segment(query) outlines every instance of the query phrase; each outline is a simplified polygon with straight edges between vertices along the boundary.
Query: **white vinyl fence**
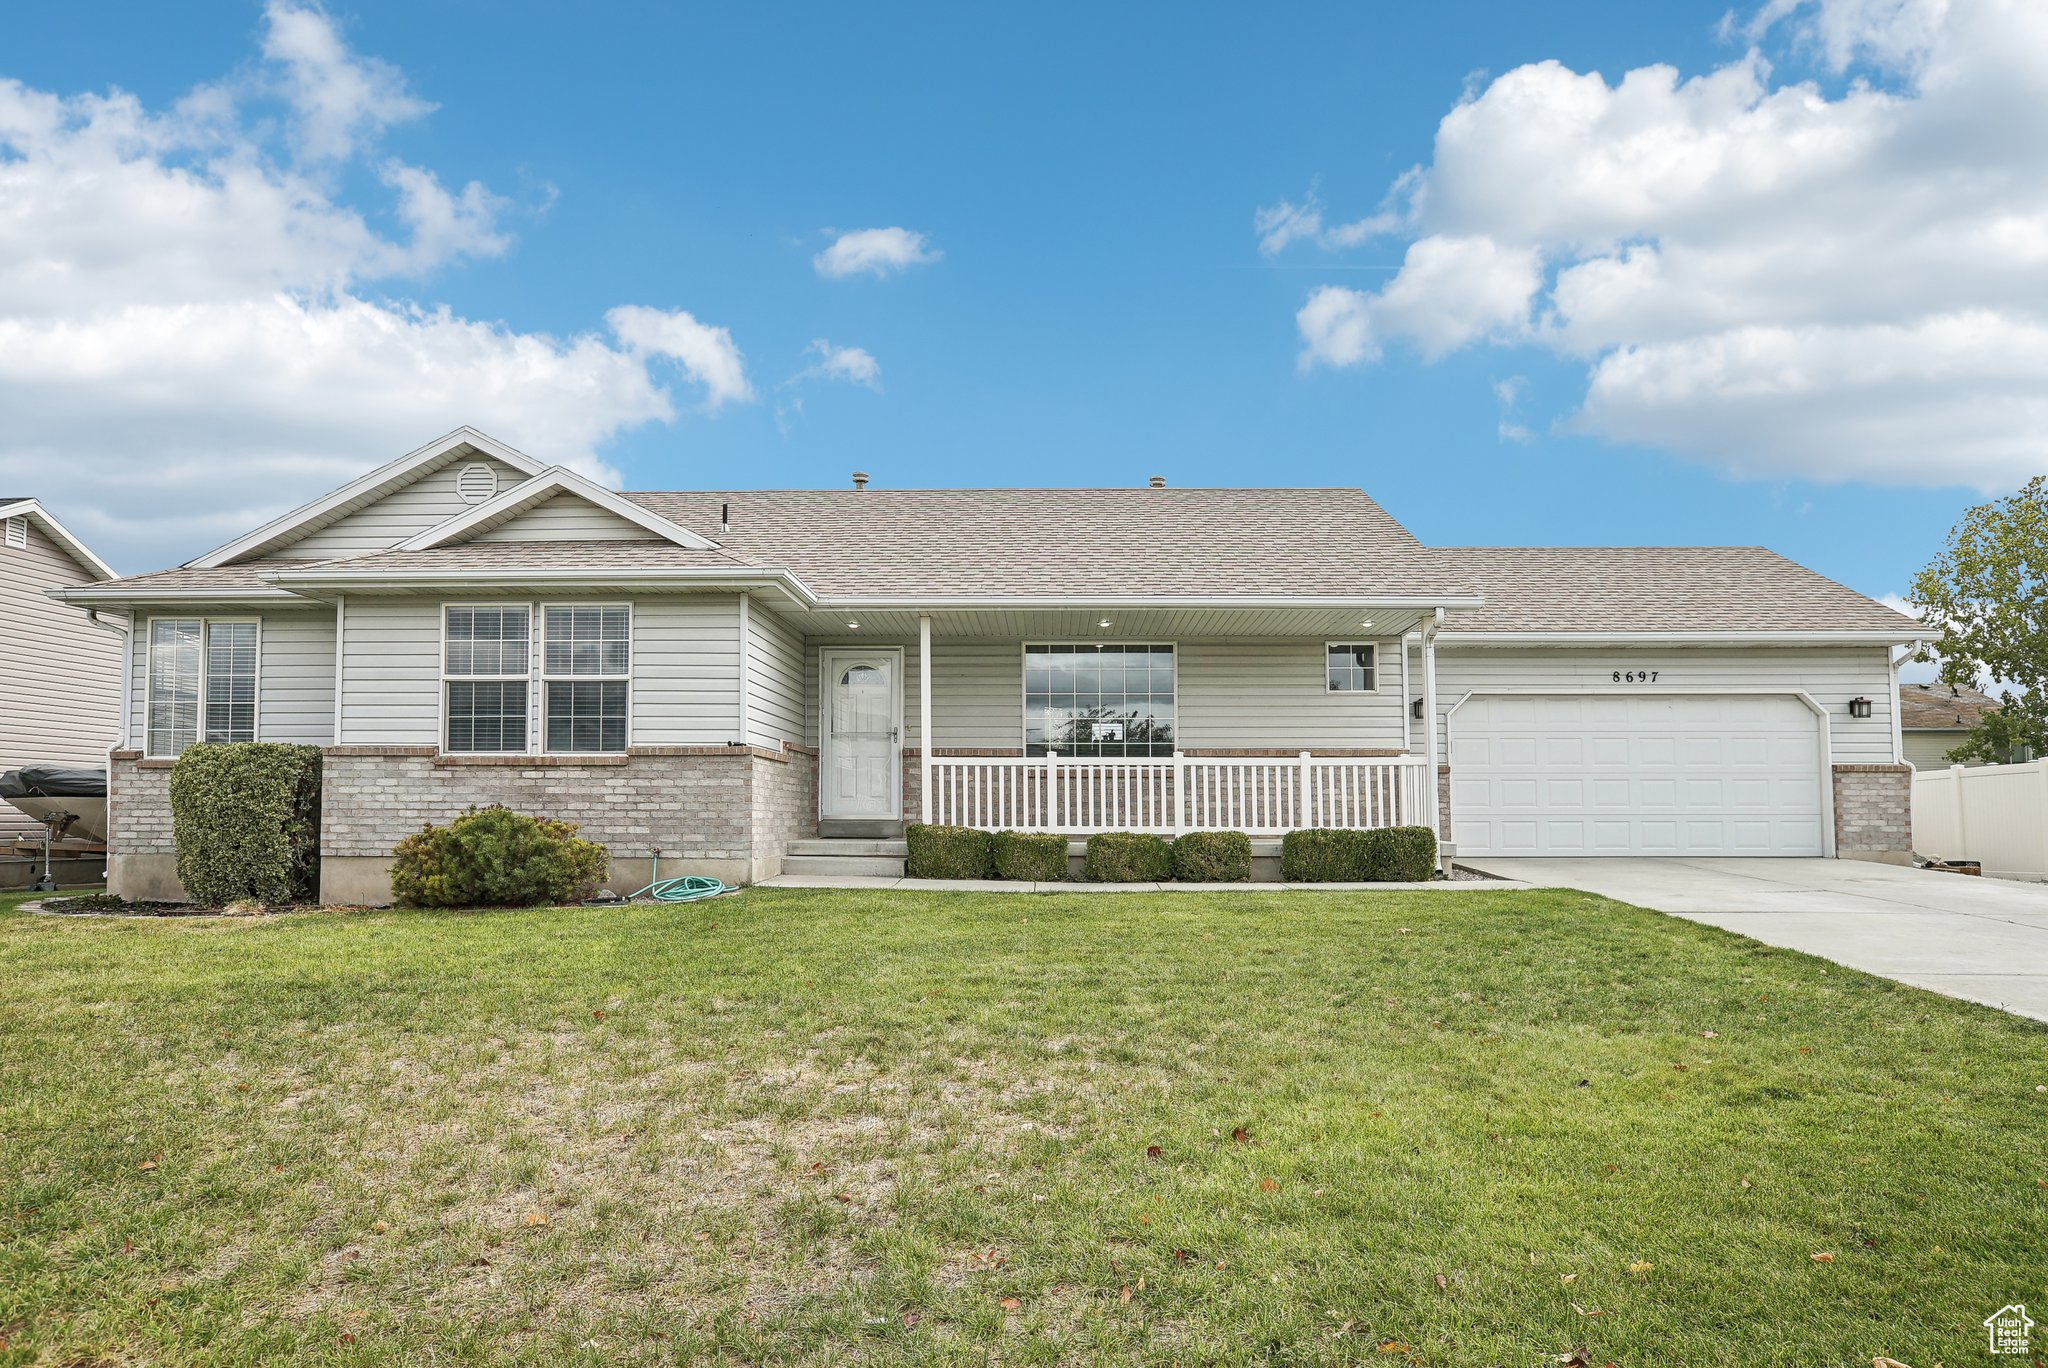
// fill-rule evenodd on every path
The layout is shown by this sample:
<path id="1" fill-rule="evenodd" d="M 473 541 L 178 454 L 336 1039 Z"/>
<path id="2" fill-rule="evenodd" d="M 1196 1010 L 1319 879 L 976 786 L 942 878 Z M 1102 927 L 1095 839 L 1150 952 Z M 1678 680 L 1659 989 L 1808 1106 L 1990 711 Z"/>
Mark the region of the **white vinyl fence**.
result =
<path id="1" fill-rule="evenodd" d="M 1186 831 L 1225 829 L 1266 837 L 1306 827 L 1368 828 L 1430 824 L 1432 794 L 1427 758 L 1411 756 L 1345 758 L 1313 757 L 1305 751 L 1297 757 L 1215 758 L 1078 759 L 1061 757 L 934 757 L 931 763 L 932 821 L 993 830 L 1008 828 L 1081 834 L 1113 829 L 1176 835 Z"/>
<path id="2" fill-rule="evenodd" d="M 1921 771 L 1914 776 L 1912 799 L 1913 847 L 1924 857 L 1979 861 L 1986 873 L 2048 879 L 2048 760 L 2016 764 Z"/>

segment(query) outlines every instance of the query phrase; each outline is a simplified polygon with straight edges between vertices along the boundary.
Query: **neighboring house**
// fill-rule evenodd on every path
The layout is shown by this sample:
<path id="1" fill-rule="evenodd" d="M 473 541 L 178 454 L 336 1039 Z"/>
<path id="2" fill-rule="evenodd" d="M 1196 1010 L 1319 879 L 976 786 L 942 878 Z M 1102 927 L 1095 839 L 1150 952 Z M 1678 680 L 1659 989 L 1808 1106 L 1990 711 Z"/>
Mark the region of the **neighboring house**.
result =
<path id="1" fill-rule="evenodd" d="M 1910 773 L 1900 760 L 1893 650 L 1923 630 L 1909 619 L 1761 549 L 1427 549 L 1359 490 L 1342 489 L 879 490 L 613 493 L 464 428 L 180 568 L 69 592 L 68 600 L 134 612 L 124 748 L 116 755 L 114 888 L 133 894 L 174 892 L 165 770 L 194 741 L 256 738 L 326 746 L 323 891 L 328 900 L 384 899 L 390 849 L 417 826 L 492 801 L 575 820 L 613 851 L 618 886 L 642 884 L 654 868 L 747 880 L 775 873 L 795 840 L 893 834 L 906 819 L 1054 830 L 1238 828 L 1268 837 L 1299 826 L 1440 822 L 1461 853 L 1906 855 Z"/>
<path id="2" fill-rule="evenodd" d="M 2000 707 L 1997 699 L 1968 686 L 1954 686 L 1938 682 L 1902 684 L 1900 695 L 1904 758 L 1918 770 L 1944 769 L 1955 763 L 1948 759 L 1948 752 L 1963 744 L 1987 713 Z M 2005 758 L 2010 762 L 2030 759 L 2030 754 L 2024 749 Z M 1988 762 L 1974 759 L 1963 763 L 1974 767 Z"/>
<path id="3" fill-rule="evenodd" d="M 0 498 L 0 772 L 40 761 L 102 768 L 119 731 L 120 636 L 117 628 L 96 626 L 88 617 L 51 599 L 51 592 L 113 579 L 114 572 L 34 498 Z M 0 854 L 7 854 L 21 836 L 43 837 L 43 826 L 0 801 Z"/>

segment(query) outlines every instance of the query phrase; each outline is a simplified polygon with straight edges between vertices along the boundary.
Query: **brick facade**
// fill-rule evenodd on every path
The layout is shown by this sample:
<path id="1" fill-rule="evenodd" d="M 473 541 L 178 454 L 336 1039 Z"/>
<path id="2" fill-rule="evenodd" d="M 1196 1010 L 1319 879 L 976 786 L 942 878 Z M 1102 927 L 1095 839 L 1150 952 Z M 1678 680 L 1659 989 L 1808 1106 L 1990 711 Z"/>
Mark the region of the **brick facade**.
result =
<path id="1" fill-rule="evenodd" d="M 1844 857 L 1902 860 L 1910 857 L 1912 846 L 1911 817 L 1912 768 L 1905 765 L 1871 764 L 1846 764 L 1833 766 L 1834 814 L 1837 854 Z"/>
<path id="2" fill-rule="evenodd" d="M 578 823 L 581 835 L 606 846 L 614 858 L 614 886 L 644 884 L 655 873 L 707 872 L 736 883 L 779 873 L 788 842 L 816 833 L 817 756 L 804 748 L 637 747 L 622 756 L 450 757 L 427 747 L 344 747 L 325 749 L 322 803 L 323 900 L 381 902 L 392 850 L 401 839 L 427 823 L 444 824 L 469 807 L 495 804 Z M 110 808 L 113 890 L 140 897 L 175 897 L 174 849 L 168 795 L 169 764 L 116 752 Z"/>
<path id="3" fill-rule="evenodd" d="M 139 751 L 112 751 L 109 778 L 109 849 L 125 853 L 146 854 L 173 854 L 175 850 L 172 816 L 169 801 L 169 783 L 172 761 L 142 759 Z"/>

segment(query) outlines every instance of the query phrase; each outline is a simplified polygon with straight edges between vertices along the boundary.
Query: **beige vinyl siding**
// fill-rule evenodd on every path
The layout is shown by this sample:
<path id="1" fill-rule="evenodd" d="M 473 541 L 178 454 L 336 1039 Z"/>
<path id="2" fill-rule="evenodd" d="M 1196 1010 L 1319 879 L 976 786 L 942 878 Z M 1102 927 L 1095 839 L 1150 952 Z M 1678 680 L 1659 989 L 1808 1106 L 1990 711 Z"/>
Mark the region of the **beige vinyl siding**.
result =
<path id="1" fill-rule="evenodd" d="M 1902 735 L 1905 759 L 1919 770 L 1937 770 L 1949 768 L 1953 763 L 1947 757 L 1947 752 L 1964 743 L 1970 734 L 1967 729 L 1946 730 L 1908 729 Z M 1973 767 L 1985 763 L 1976 759 L 1966 763 Z"/>
<path id="2" fill-rule="evenodd" d="M 717 745 L 739 740 L 739 649 L 737 596 L 673 596 L 635 601 L 632 737 L 635 745 Z"/>
<path id="3" fill-rule="evenodd" d="M 1248 641 L 1190 640 L 1176 643 L 1176 736 L 1182 749 L 1399 749 L 1403 744 L 1398 645 L 1378 642 L 1379 693 L 1330 694 L 1326 687 L 1326 640 L 1319 638 Z M 940 637 L 933 650 L 933 727 L 935 747 L 1021 749 L 1023 742 L 1023 641 L 1015 639 L 982 641 Z M 905 745 L 919 746 L 919 671 L 916 640 L 883 642 L 836 639 L 810 642 L 806 658 L 806 741 L 816 745 L 819 688 L 818 646 L 901 646 L 904 655 Z"/>
<path id="4" fill-rule="evenodd" d="M 1437 655 L 1439 739 L 1443 743 L 1442 719 L 1468 692 L 1487 689 L 1578 691 L 1587 688 L 1632 690 L 1647 695 L 1723 689 L 1778 690 L 1807 693 L 1827 714 L 1834 763 L 1893 763 L 1889 654 L 1884 647 L 1673 647 L 1667 646 L 1505 649 L 1465 648 L 1439 644 Z M 1612 677 L 1615 671 L 1657 671 L 1655 683 L 1617 686 Z M 1849 718 L 1848 701 L 1859 696 L 1872 700 L 1871 718 Z"/>
<path id="5" fill-rule="evenodd" d="M 0 547 L 0 771 L 43 760 L 101 768 L 119 732 L 121 638 L 116 632 L 93 626 L 82 608 L 55 602 L 44 591 L 94 582 L 95 577 L 75 562 L 35 519 L 28 519 L 26 548 Z M 43 829 L 6 803 L 0 801 L 0 842 Z"/>
<path id="6" fill-rule="evenodd" d="M 500 493 L 527 478 L 509 465 L 483 457 L 452 462 L 317 531 L 270 553 L 265 559 L 327 559 L 386 549 L 473 507 L 456 490 L 460 472 L 469 465 L 481 462 L 496 470 Z"/>
<path id="7" fill-rule="evenodd" d="M 441 681 L 441 603 L 425 597 L 382 599 L 351 595 L 346 601 L 343 672 L 342 743 L 350 745 L 438 745 Z"/>
<path id="8" fill-rule="evenodd" d="M 804 640 L 787 622 L 754 602 L 749 605 L 748 680 L 749 741 L 757 745 L 777 747 L 784 741 L 804 742 L 806 735 L 804 672 L 807 664 Z"/>
<path id="9" fill-rule="evenodd" d="M 234 605 L 139 610 L 132 638 L 128 696 L 130 747 L 146 747 L 149 622 L 153 619 L 204 620 L 256 620 L 258 624 L 258 710 L 257 733 L 258 741 L 319 745 L 331 744 L 334 714 L 334 619 L 332 607 L 310 604 L 304 608 L 252 610 Z"/>
<path id="10" fill-rule="evenodd" d="M 1177 651 L 1178 745 L 1183 749 L 1400 749 L 1404 746 L 1398 642 L 1374 642 L 1378 692 L 1329 692 L 1327 685 L 1327 640 L 1189 641 Z"/>
<path id="11" fill-rule="evenodd" d="M 657 534 L 576 494 L 565 492 L 556 494 L 499 525 L 476 535 L 474 541 L 596 541 L 605 542 L 658 540 Z"/>
<path id="12" fill-rule="evenodd" d="M 731 596 L 680 596 L 631 598 L 596 596 L 575 602 L 632 602 L 634 615 L 630 745 L 721 745 L 737 739 L 738 695 L 737 599 Z M 424 597 L 380 598 L 349 597 L 347 611 L 343 742 L 352 745 L 441 745 L 441 625 L 444 600 Z M 529 602 L 518 595 L 450 596 L 449 602 Z"/>
<path id="13" fill-rule="evenodd" d="M 324 745 L 332 744 L 335 676 L 335 619 L 332 607 L 316 606 L 304 611 L 264 611 L 259 626 L 258 737 L 266 742 Z"/>

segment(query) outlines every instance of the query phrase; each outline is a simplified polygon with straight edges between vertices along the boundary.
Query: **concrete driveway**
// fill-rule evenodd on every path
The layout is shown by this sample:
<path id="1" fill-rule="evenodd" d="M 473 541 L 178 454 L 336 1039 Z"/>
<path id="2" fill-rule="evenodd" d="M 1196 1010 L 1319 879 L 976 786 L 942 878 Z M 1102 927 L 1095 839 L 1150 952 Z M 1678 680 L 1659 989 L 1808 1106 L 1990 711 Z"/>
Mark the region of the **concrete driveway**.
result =
<path id="1" fill-rule="evenodd" d="M 1769 944 L 1810 953 L 1859 970 L 2048 1021 L 2048 886 L 1936 873 L 1859 861 L 1818 859 L 1480 858 L 1460 861 L 1474 869 L 1542 886 L 1575 888 L 1738 932 Z"/>

